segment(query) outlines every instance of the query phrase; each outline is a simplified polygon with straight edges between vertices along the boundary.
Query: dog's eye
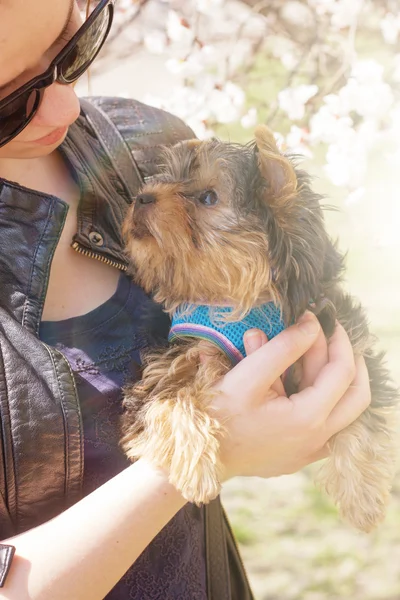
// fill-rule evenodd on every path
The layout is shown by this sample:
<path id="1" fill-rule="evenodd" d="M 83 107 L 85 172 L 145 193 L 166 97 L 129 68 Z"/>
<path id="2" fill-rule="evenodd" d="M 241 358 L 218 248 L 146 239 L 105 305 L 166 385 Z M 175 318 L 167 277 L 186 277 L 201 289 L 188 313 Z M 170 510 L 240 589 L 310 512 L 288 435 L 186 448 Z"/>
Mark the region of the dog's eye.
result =
<path id="1" fill-rule="evenodd" d="M 201 193 L 199 197 L 198 198 L 199 202 L 205 206 L 212 206 L 218 203 L 218 197 L 215 191 L 213 190 L 208 190 L 202 193 Z"/>

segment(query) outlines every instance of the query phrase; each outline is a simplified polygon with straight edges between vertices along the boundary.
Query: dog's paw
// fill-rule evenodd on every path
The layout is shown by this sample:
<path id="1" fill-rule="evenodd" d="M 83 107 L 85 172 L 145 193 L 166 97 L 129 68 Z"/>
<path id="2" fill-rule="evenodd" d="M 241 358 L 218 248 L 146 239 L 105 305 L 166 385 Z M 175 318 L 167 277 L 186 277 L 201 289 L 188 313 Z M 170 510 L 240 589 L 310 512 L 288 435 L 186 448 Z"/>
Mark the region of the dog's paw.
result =
<path id="1" fill-rule="evenodd" d="M 210 459 L 210 454 L 207 453 L 196 462 L 193 462 L 191 468 L 187 469 L 182 469 L 176 464 L 170 466 L 170 475 L 169 479 L 172 485 L 181 492 L 184 498 L 189 502 L 199 505 L 206 504 L 218 496 L 221 490 L 218 467 L 214 459 Z"/>
<path id="2" fill-rule="evenodd" d="M 394 462 L 390 458 L 393 449 L 389 437 L 385 435 L 373 434 L 359 420 L 351 426 L 337 435 L 332 442 L 331 455 L 319 471 L 317 481 L 327 492 L 332 498 L 338 507 L 341 517 L 355 527 L 365 532 L 370 532 L 384 520 L 394 475 Z"/>
<path id="3" fill-rule="evenodd" d="M 389 490 L 377 490 L 365 489 L 359 492 L 356 497 L 346 499 L 342 501 L 339 507 L 339 511 L 342 518 L 354 527 L 366 533 L 369 533 L 384 521 L 386 514 L 386 510 L 389 494 Z"/>
<path id="4" fill-rule="evenodd" d="M 373 481 L 360 477 L 360 472 L 356 473 L 354 469 L 350 469 L 346 474 L 342 469 L 338 471 L 332 460 L 328 460 L 317 477 L 317 483 L 326 490 L 337 506 L 342 519 L 361 531 L 370 532 L 384 520 L 386 513 L 386 508 L 390 495 L 390 490 L 386 481 L 379 480 Z"/>

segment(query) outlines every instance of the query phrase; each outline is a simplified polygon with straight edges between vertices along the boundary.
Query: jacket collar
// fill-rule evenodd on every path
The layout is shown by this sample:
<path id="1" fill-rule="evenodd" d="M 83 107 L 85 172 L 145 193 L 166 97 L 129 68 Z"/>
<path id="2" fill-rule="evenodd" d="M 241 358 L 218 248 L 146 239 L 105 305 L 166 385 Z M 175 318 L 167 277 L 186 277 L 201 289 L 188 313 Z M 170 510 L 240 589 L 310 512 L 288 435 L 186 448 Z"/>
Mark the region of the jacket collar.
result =
<path id="1" fill-rule="evenodd" d="M 58 198 L 31 190 L 12 182 L 0 180 L 0 279 L 2 283 L 0 294 L 0 307 L 37 335 L 47 289 L 51 263 L 68 211 L 68 205 Z M 81 189 L 81 199 L 78 209 L 78 229 L 71 244 L 75 250 L 123 270 L 128 267 L 124 253 L 121 226 L 129 204 L 124 183 L 114 169 L 99 140 L 88 126 L 85 118 L 82 114 L 70 128 L 67 137 L 60 149 Z"/>

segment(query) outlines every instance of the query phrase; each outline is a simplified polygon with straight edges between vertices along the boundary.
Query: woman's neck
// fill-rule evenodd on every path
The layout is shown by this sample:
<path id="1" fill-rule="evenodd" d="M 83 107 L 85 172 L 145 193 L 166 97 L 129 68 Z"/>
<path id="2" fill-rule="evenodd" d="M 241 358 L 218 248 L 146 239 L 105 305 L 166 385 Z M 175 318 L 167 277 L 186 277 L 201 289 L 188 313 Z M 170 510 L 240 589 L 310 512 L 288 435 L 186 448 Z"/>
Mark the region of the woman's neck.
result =
<path id="1" fill-rule="evenodd" d="M 54 151 L 50 155 L 38 158 L 26 159 L 0 159 L 0 177 L 6 180 L 15 182 L 25 187 L 36 191 L 55 196 L 70 204 L 79 198 L 79 189 L 77 185 L 74 181 L 60 152 Z"/>

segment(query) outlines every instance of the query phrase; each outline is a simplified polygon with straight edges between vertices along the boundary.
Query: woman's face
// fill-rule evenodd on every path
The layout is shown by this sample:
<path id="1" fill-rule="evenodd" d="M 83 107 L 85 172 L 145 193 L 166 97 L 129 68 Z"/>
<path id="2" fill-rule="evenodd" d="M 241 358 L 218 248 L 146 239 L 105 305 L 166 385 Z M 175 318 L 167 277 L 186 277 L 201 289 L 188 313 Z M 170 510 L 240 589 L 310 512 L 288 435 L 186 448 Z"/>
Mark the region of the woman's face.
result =
<path id="1" fill-rule="evenodd" d="M 3 99 L 32 78 L 44 72 L 51 62 L 77 30 L 82 22 L 75 0 L 0 0 L 0 99 Z M 68 127 L 77 119 L 80 110 L 78 99 L 72 86 L 55 83 L 45 91 L 39 110 L 31 122 L 16 138 L 0 149 L 0 158 L 33 158 L 50 154 L 65 138 Z M 64 30 L 63 39 L 57 39 Z"/>

